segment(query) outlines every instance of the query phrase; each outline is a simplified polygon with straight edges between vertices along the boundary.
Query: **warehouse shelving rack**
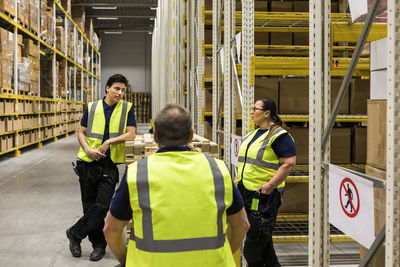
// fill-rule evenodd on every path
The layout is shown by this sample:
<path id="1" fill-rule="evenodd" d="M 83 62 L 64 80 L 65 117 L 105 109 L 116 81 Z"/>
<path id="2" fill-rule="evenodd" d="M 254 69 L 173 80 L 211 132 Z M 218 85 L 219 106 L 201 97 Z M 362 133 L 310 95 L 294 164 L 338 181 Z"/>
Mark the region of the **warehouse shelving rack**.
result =
<path id="1" fill-rule="evenodd" d="M 310 27 L 305 27 L 300 22 L 294 27 L 286 29 L 279 27 L 283 23 L 279 21 L 278 29 L 261 29 L 266 31 L 299 32 L 313 29 L 317 35 L 321 35 L 323 27 L 326 35 L 318 36 L 322 43 L 325 39 L 325 55 L 319 51 L 318 58 L 315 52 L 303 53 L 302 57 L 309 54 L 309 58 L 299 58 L 295 46 L 285 46 L 286 56 L 292 52 L 297 56 L 292 58 L 264 57 L 256 57 L 254 45 L 254 31 L 260 30 L 259 25 L 261 18 L 260 13 L 254 11 L 254 2 L 244 0 L 242 4 L 243 14 L 242 27 L 235 27 L 238 31 L 242 30 L 242 40 L 243 54 L 242 59 L 243 73 L 241 67 L 237 65 L 238 73 L 242 73 L 242 129 L 244 134 L 250 130 L 250 106 L 253 105 L 254 79 L 256 75 L 289 75 L 310 76 L 310 85 L 312 80 L 316 81 L 315 89 L 324 87 L 329 88 L 330 86 L 328 79 L 322 82 L 317 72 L 325 71 L 325 76 L 343 76 L 347 73 L 347 69 L 351 63 L 350 59 L 344 58 L 339 60 L 340 69 L 331 66 L 333 51 L 333 42 L 356 42 L 364 24 L 355 24 L 351 25 L 325 20 L 325 25 L 315 28 L 315 17 L 320 18 L 322 6 L 312 1 L 313 9 L 310 13 Z M 315 266 L 329 266 L 329 240 L 333 241 L 328 230 L 329 226 L 326 207 L 327 195 L 323 198 L 322 207 L 312 201 L 310 205 L 310 218 L 319 218 L 314 220 L 310 219 L 309 263 Z M 327 194 L 327 188 L 321 184 L 315 183 L 322 174 L 322 170 L 317 174 L 312 168 L 314 163 L 311 163 L 310 172 L 310 199 L 321 199 L 321 194 Z M 386 37 L 386 25 L 374 25 L 368 41 L 372 41 Z M 360 59 L 354 76 L 369 77 L 369 59 Z M 315 118 L 319 116 L 319 130 L 323 124 L 321 116 L 315 114 L 323 114 L 322 110 L 311 109 L 316 113 L 311 114 L 310 106 L 310 128 L 316 125 Z M 366 116 L 342 116 L 338 121 L 342 118 L 342 122 L 366 122 Z M 290 115 L 284 115 L 283 121 L 308 121 L 308 116 Z M 310 103 L 314 100 L 321 102 L 325 101 L 324 107 L 330 106 L 329 98 L 322 98 L 321 91 L 312 97 L 321 97 L 314 99 L 310 98 Z M 239 117 L 232 110 L 226 113 L 233 116 L 224 116 L 225 126 Z M 225 134 L 224 142 L 226 150 L 229 150 L 229 142 L 231 131 Z M 269 51 L 283 49 L 275 46 L 264 46 L 256 48 Z M 289 19 L 289 14 L 277 14 L 269 13 L 270 19 L 274 16 Z M 336 15 L 330 13 L 330 4 L 324 6 L 326 14 L 333 17 Z M 319 144 L 310 142 L 310 151 Z M 230 164 L 229 153 L 227 151 L 225 161 Z M 225 43 L 224 49 L 230 49 L 231 43 Z M 304 176 L 298 180 L 306 183 L 308 179 Z M 286 23 L 285 27 L 293 25 L 293 21 Z M 322 58 L 326 59 L 324 65 L 320 65 Z M 329 162 L 329 156 L 325 156 L 324 160 Z M 230 1 L 225 1 L 225 6 L 229 6 Z M 228 64 L 229 55 L 224 58 Z M 288 181 L 294 181 L 293 177 L 289 177 Z M 321 137 L 321 132 L 314 134 Z M 226 25 L 231 21 L 225 19 Z M 330 95 L 329 89 L 324 93 Z M 350 48 L 340 48 L 346 51 Z M 326 114 L 329 108 L 324 108 Z M 329 154 L 329 145 L 326 150 Z M 279 51 L 274 54 L 279 56 Z M 339 14 L 335 16 L 344 17 Z M 219 116 L 217 113 L 212 116 Z M 224 12 L 224 16 L 229 15 Z M 319 213 L 322 209 L 323 214 Z M 320 242 L 316 241 L 319 237 Z M 308 21 L 308 12 L 306 17 Z"/>
<path id="2" fill-rule="evenodd" d="M 29 28 L 18 19 L 18 1 L 14 0 L 15 14 L 11 14 L 4 10 L 0 10 L 0 19 L 3 25 L 13 29 L 14 47 L 14 83 L 13 93 L 4 93 L 0 94 L 0 99 L 13 101 L 14 105 L 14 113 L 8 114 L 1 114 L 0 117 L 17 117 L 28 115 L 37 116 L 38 122 L 38 126 L 33 128 L 1 133 L 0 136 L 13 135 L 13 147 L 0 153 L 2 155 L 14 151 L 15 156 L 20 156 L 21 148 L 35 144 L 41 149 L 43 141 L 51 139 L 57 142 L 57 137 L 63 135 L 68 137 L 69 133 L 77 131 L 68 128 L 68 124 L 75 123 L 80 119 L 73 115 L 82 112 L 83 104 L 83 100 L 89 100 L 86 96 L 90 93 L 92 102 L 100 96 L 100 68 L 101 56 L 99 52 L 90 41 L 83 32 L 64 9 L 58 0 L 52 1 L 53 11 L 52 21 L 53 19 L 54 41 L 52 42 L 42 37 L 40 29 L 36 31 Z M 53 98 L 46 98 L 40 97 L 40 77 L 39 80 L 39 88 L 37 96 L 20 95 L 18 88 L 18 59 L 17 50 L 18 46 L 17 42 L 19 33 L 33 40 L 39 51 L 39 62 L 41 56 L 52 54 L 53 88 Z M 67 20 L 73 25 L 74 35 L 74 57 L 71 57 L 56 48 L 56 10 L 60 11 L 66 19 L 63 27 L 68 27 Z M 66 87 L 67 95 L 63 97 L 56 94 L 56 62 L 57 58 L 64 60 L 69 66 L 65 68 L 66 74 L 65 86 L 72 83 L 66 79 L 73 75 L 67 75 L 67 70 L 72 70 L 74 78 L 73 89 Z M 86 68 L 75 60 L 77 58 L 76 43 L 78 38 L 86 40 L 86 50 L 93 60 Z M 77 108 L 67 110 L 47 112 L 42 112 L 40 103 L 49 102 L 68 106 L 73 105 Z M 43 125 L 41 117 L 47 114 L 52 114 L 55 116 L 59 114 L 65 114 L 73 118 L 60 122 Z M 24 145 L 19 145 L 19 134 L 30 130 L 37 130 L 38 135 L 36 140 Z M 65 125 L 67 130 L 49 137 L 45 137 L 41 136 L 41 128 L 51 127 L 54 131 L 58 125 Z M 21 101 L 26 101 L 38 104 L 38 111 L 30 113 L 20 113 Z M 89 77 L 91 86 L 91 92 L 83 88 L 83 82 L 84 76 Z M 38 25 L 40 25 L 40 1 L 37 1 L 38 17 Z M 77 85 L 76 74 L 79 70 L 81 77 L 80 85 Z M 68 39 L 66 33 L 65 38 L 65 47 L 67 47 Z M 98 67 L 94 69 L 94 62 Z M 81 89 L 79 94 L 78 87 Z M 84 55 L 82 50 L 82 56 Z"/>

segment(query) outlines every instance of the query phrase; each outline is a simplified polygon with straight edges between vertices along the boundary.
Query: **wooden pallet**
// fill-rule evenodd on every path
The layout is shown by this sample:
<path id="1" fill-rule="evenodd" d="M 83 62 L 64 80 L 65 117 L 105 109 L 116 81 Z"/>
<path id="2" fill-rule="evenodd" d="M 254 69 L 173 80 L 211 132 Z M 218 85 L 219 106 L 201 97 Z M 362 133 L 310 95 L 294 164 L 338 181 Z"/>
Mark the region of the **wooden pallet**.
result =
<path id="1" fill-rule="evenodd" d="M 13 19 L 14 19 L 15 15 L 15 9 L 13 10 L 9 9 L 11 10 L 5 10 L 7 9 L 0 8 L 0 11 L 4 14 L 5 14 L 9 17 Z"/>
<path id="2" fill-rule="evenodd" d="M 2 94 L 13 94 L 14 92 L 14 90 L 9 88 L 1 88 L 0 90 Z"/>

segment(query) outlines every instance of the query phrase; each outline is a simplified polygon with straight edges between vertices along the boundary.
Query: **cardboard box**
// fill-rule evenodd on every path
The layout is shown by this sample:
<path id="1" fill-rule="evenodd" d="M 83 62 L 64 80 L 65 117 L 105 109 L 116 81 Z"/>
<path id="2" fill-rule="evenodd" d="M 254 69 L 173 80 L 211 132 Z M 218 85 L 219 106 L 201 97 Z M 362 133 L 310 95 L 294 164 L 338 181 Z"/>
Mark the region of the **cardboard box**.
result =
<path id="1" fill-rule="evenodd" d="M 387 98 L 387 71 L 388 70 L 384 69 L 383 70 L 373 71 L 371 71 L 370 76 L 370 99 L 373 100 L 377 100 L 381 99 L 382 100 Z"/>
<path id="2" fill-rule="evenodd" d="M 254 99 L 255 101 L 259 99 L 265 98 L 269 98 L 275 101 L 275 102 L 278 106 L 278 97 L 279 79 L 277 78 L 255 78 L 254 95 Z"/>
<path id="3" fill-rule="evenodd" d="M 351 81 L 350 90 L 350 113 L 353 114 L 366 114 L 367 112 L 367 101 L 370 97 L 370 81 L 366 79 L 354 79 Z"/>
<path id="4" fill-rule="evenodd" d="M 308 79 L 300 78 L 289 78 L 285 79 L 279 79 L 279 114 L 307 114 L 309 110 L 308 99 L 309 99 L 308 95 L 309 95 Z"/>
<path id="5" fill-rule="evenodd" d="M 309 12 L 309 2 L 307 1 L 294 1 L 293 4 L 293 11 L 296 12 Z"/>
<path id="6" fill-rule="evenodd" d="M 293 33 L 281 32 L 271 32 L 270 35 L 270 44 L 273 45 L 293 45 Z"/>
<path id="7" fill-rule="evenodd" d="M 309 34 L 307 33 L 300 32 L 298 33 L 293 33 L 293 44 L 295 45 L 308 46 L 309 44 Z"/>
<path id="8" fill-rule="evenodd" d="M 62 6 L 67 13 L 70 14 L 71 12 L 71 0 L 62 0 L 60 1 Z"/>
<path id="9" fill-rule="evenodd" d="M 5 114 L 4 110 L 5 110 L 4 106 L 5 106 L 4 100 L 2 99 L 0 99 L 0 114 Z"/>
<path id="10" fill-rule="evenodd" d="M 335 103 L 336 98 L 339 92 L 343 79 L 336 79 L 332 78 L 331 81 L 331 111 Z M 340 107 L 339 110 L 339 114 L 348 114 L 349 112 L 349 100 L 350 90 L 348 89 L 344 97 Z"/>
<path id="11" fill-rule="evenodd" d="M 279 79 L 279 91 L 280 95 L 279 100 L 279 113 L 284 114 L 308 114 L 309 110 L 309 88 L 308 79 L 300 78 L 289 78 L 285 79 Z M 331 108 L 334 106 L 335 100 L 339 91 L 342 80 L 340 79 L 331 79 Z M 349 111 L 349 92 L 347 92 L 344 97 L 341 105 L 339 109 L 339 114 L 347 114 Z"/>
<path id="12" fill-rule="evenodd" d="M 331 159 L 330 157 L 331 163 L 340 164 L 345 164 L 350 163 L 351 153 L 351 128 L 333 128 L 331 136 Z"/>
<path id="13" fill-rule="evenodd" d="M 292 12 L 293 10 L 293 2 L 291 1 L 271 1 L 271 10 L 269 11 L 278 12 Z M 266 0 L 265 2 L 267 2 Z"/>
<path id="14" fill-rule="evenodd" d="M 385 189 L 381 188 L 374 188 L 374 211 L 375 223 L 374 221 L 375 227 L 375 235 L 377 235 L 383 226 L 386 222 L 386 194 Z M 379 248 L 368 265 L 370 267 L 380 267 L 385 265 L 385 242 Z M 367 164 L 365 167 L 365 174 L 385 180 L 386 180 L 386 172 L 382 170 L 373 167 Z M 362 246 L 360 246 L 360 259 L 364 258 L 368 250 Z"/>
<path id="15" fill-rule="evenodd" d="M 56 48 L 60 51 L 64 53 L 65 53 L 65 32 L 63 27 L 61 26 L 57 26 L 56 29 Z"/>
<path id="16" fill-rule="evenodd" d="M 13 131 L 18 131 L 22 129 L 23 128 L 22 123 L 22 119 L 23 121 L 22 117 L 14 117 L 13 120 Z"/>
<path id="17" fill-rule="evenodd" d="M 4 104 L 4 114 L 14 114 L 15 110 L 14 100 L 6 99 L 3 100 Z"/>
<path id="18" fill-rule="evenodd" d="M 14 16 L 15 16 L 15 0 L 3 0 L 1 1 L 0 2 L 0 7 L 3 11 L 4 10 L 10 14 Z"/>
<path id="19" fill-rule="evenodd" d="M 351 149 L 351 128 L 333 128 L 331 136 L 331 162 L 337 164 L 350 163 Z M 302 127 L 294 127 L 287 130 L 292 136 L 294 140 L 296 148 L 296 164 L 300 165 L 304 164 L 308 164 L 309 154 L 309 141 L 308 137 L 309 133 L 309 129 Z"/>
<path id="20" fill-rule="evenodd" d="M 93 24 L 93 20 L 92 18 L 88 18 L 87 20 L 86 18 L 85 25 L 85 31 L 86 35 L 91 42 L 93 42 L 94 28 Z"/>
<path id="21" fill-rule="evenodd" d="M 79 26 L 84 33 L 85 30 L 85 8 L 82 6 L 73 6 L 75 7 L 71 9 L 72 17 L 72 18 L 78 26 L 78 28 Z"/>
<path id="22" fill-rule="evenodd" d="M 354 163 L 364 164 L 366 162 L 367 138 L 367 128 L 365 127 L 357 127 L 353 129 L 352 142 L 352 160 L 350 160 Z"/>
<path id="23" fill-rule="evenodd" d="M 6 132 L 6 118 L 4 117 L 0 117 L 0 133 L 2 133 Z"/>
<path id="24" fill-rule="evenodd" d="M 18 0 L 17 3 L 17 14 L 18 12 L 17 16 L 20 21 L 27 26 L 29 26 L 30 5 L 30 1 L 28 0 Z"/>
<path id="25" fill-rule="evenodd" d="M 283 193 L 283 199 L 281 207 L 279 209 L 279 213 L 308 213 L 309 200 L 309 196 L 308 183 L 286 183 Z"/>
<path id="26" fill-rule="evenodd" d="M 38 26 L 39 20 L 39 11 L 40 5 L 39 0 L 30 0 L 29 11 L 29 25 L 31 29 L 35 32 L 38 32 L 39 28 Z"/>
<path id="27" fill-rule="evenodd" d="M 206 56 L 204 59 L 204 68 L 205 78 L 212 78 L 212 66 L 213 60 L 212 62 L 212 57 L 210 57 Z"/>
<path id="28" fill-rule="evenodd" d="M 12 132 L 13 130 L 13 117 L 5 117 L 5 132 Z"/>
<path id="29" fill-rule="evenodd" d="M 1 136 L 0 137 L 0 152 L 4 152 L 7 151 L 7 136 L 3 136 L 5 135 Z"/>
<path id="30" fill-rule="evenodd" d="M 300 127 L 294 127 L 286 130 L 290 133 L 294 140 L 296 149 L 296 163 L 297 165 L 308 164 L 309 157 L 308 150 L 308 146 L 309 142 L 308 138 L 309 132 L 308 128 Z"/>
<path id="31" fill-rule="evenodd" d="M 368 114 L 367 125 L 368 123 L 367 132 L 367 163 L 371 166 L 382 170 L 386 170 L 386 100 L 368 100 Z"/>
<path id="32" fill-rule="evenodd" d="M 28 38 L 26 38 L 22 41 L 24 41 L 24 45 L 22 53 L 23 57 L 29 57 L 27 56 L 37 57 L 35 58 L 39 57 L 39 49 L 37 45 L 38 44 L 35 44 L 33 40 Z"/>
<path id="33" fill-rule="evenodd" d="M 268 45 L 269 43 L 269 33 L 267 32 L 255 32 L 254 35 L 254 44 L 257 45 Z"/>

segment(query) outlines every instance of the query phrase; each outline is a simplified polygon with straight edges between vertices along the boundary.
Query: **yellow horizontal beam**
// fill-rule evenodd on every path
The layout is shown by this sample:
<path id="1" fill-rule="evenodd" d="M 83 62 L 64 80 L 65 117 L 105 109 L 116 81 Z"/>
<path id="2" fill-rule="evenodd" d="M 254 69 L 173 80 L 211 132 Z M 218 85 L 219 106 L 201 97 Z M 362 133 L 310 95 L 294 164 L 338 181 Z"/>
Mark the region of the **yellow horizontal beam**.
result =
<path id="1" fill-rule="evenodd" d="M 281 55 L 279 56 L 285 55 L 308 56 L 309 52 L 309 46 L 301 45 L 254 45 L 254 53 L 257 55 L 271 56 L 274 55 Z M 356 47 L 353 46 L 334 46 L 333 48 L 334 56 L 340 56 L 344 51 L 350 52 L 350 56 Z M 211 56 L 212 54 L 212 44 L 206 44 L 205 47 L 206 55 Z"/>
<path id="2" fill-rule="evenodd" d="M 336 122 L 367 122 L 367 116 L 365 115 L 356 115 L 358 116 L 352 115 L 338 115 L 336 118 Z M 283 122 L 308 122 L 309 120 L 309 116 L 307 115 L 280 115 L 281 118 Z M 204 112 L 205 117 L 206 116 L 210 117 L 214 114 L 211 112 Z M 242 119 L 242 114 L 236 114 L 236 119 Z M 223 117 L 225 113 L 221 112 L 221 117 Z"/>
<path id="3" fill-rule="evenodd" d="M 79 101 L 60 99 L 48 98 L 33 96 L 20 95 L 10 94 L 0 94 L 0 99 L 9 99 L 28 100 L 34 101 L 49 102 L 63 102 L 68 103 L 85 104 L 81 101 Z"/>
<path id="4" fill-rule="evenodd" d="M 295 235 L 291 236 L 273 236 L 273 242 L 277 243 L 281 243 L 300 242 L 308 242 L 308 236 L 306 235 L 299 235 L 293 236 Z M 346 235 L 330 235 L 330 241 L 333 242 L 355 242 L 353 239 Z"/>
<path id="5" fill-rule="evenodd" d="M 309 181 L 309 177 L 307 176 L 288 176 L 285 181 L 287 183 L 308 183 Z"/>
<path id="6" fill-rule="evenodd" d="M 367 122 L 367 116 L 365 115 L 359 115 L 355 116 L 351 115 L 338 115 L 336 118 L 336 122 Z M 309 116 L 307 115 L 280 115 L 281 119 L 286 122 L 308 122 L 309 120 Z"/>
<path id="7" fill-rule="evenodd" d="M 309 57 L 261 57 L 257 56 L 255 59 L 255 75 L 288 75 L 309 76 Z M 351 58 L 333 58 L 334 63 L 331 67 L 331 76 L 343 76 L 346 74 Z M 353 76 L 362 76 L 369 77 L 370 72 L 369 67 L 369 58 L 360 58 Z M 242 68 L 241 64 L 238 64 L 237 67 L 238 74 L 241 75 L 242 73 Z"/>
<path id="8" fill-rule="evenodd" d="M 332 23 L 332 28 L 333 38 L 334 42 L 352 42 L 356 43 L 358 40 L 362 30 L 364 23 L 355 23 L 350 25 L 347 23 Z M 385 38 L 387 37 L 387 24 L 373 23 L 370 32 L 367 38 L 366 42 L 370 42 Z"/>
<path id="9" fill-rule="evenodd" d="M 308 214 L 296 213 L 278 213 L 277 220 L 278 222 L 287 221 L 308 221 L 309 219 Z"/>
<path id="10" fill-rule="evenodd" d="M 264 23 L 268 21 L 309 21 L 309 12 L 274 12 L 254 11 L 254 21 L 255 25 L 260 23 Z M 339 21 L 346 22 L 351 21 L 351 15 L 348 13 L 331 13 L 331 21 Z M 236 11 L 235 15 L 237 24 L 242 24 L 242 11 Z M 208 10 L 203 13 L 207 16 L 211 16 L 213 12 Z M 205 20 L 205 23 L 208 24 L 210 20 Z"/>

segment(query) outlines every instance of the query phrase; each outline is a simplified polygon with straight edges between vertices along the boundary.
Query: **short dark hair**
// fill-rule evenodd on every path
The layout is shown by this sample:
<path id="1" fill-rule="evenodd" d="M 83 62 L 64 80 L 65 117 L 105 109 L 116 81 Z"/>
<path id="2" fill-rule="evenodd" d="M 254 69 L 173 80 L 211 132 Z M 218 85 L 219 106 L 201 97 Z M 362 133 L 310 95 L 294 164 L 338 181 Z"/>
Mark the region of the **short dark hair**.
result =
<path id="1" fill-rule="evenodd" d="M 265 111 L 269 110 L 271 115 L 271 118 L 275 124 L 276 125 L 282 125 L 282 121 L 280 117 L 277 114 L 277 110 L 275 102 L 271 99 L 267 98 L 263 98 L 256 101 L 262 101 L 263 103 L 262 109 Z"/>
<path id="2" fill-rule="evenodd" d="M 154 121 L 155 127 L 155 133 L 158 143 L 160 147 L 173 146 L 179 146 L 186 145 L 190 142 L 192 125 L 191 114 L 187 109 L 180 105 L 176 104 L 168 104 L 160 111 L 157 114 Z"/>
<path id="3" fill-rule="evenodd" d="M 124 83 L 126 87 L 127 87 L 129 83 L 125 76 L 124 76 L 121 74 L 113 74 L 107 81 L 106 86 L 110 87 L 115 83 Z M 105 91 L 107 95 L 107 91 L 105 89 Z"/>

